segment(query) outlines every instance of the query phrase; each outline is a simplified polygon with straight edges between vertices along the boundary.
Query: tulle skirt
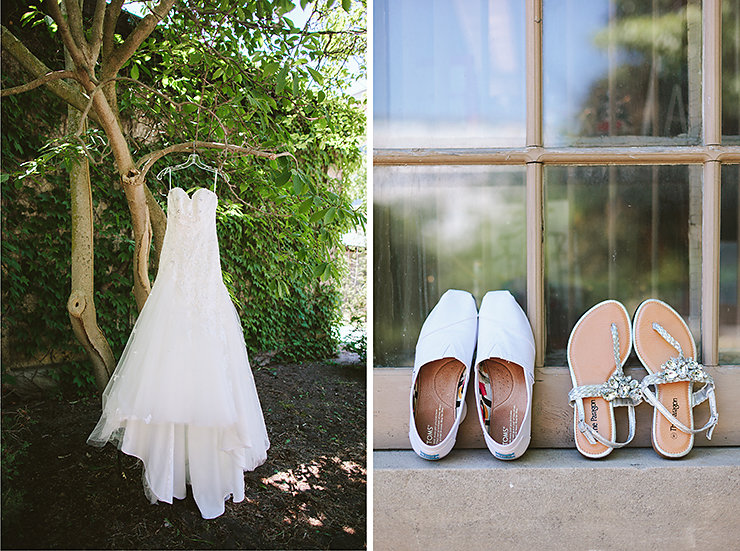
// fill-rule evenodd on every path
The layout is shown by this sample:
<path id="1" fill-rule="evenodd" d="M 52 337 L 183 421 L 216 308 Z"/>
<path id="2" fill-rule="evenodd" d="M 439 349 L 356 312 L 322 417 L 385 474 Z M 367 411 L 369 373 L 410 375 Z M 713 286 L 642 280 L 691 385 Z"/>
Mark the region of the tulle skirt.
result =
<path id="1" fill-rule="evenodd" d="M 172 503 L 173 496 L 182 500 L 186 494 L 186 483 L 191 485 L 195 500 L 204 518 L 214 518 L 224 513 L 224 501 L 231 495 L 236 503 L 244 499 L 244 471 L 253 470 L 265 461 L 269 442 L 260 405 L 248 359 L 238 315 L 220 278 L 204 286 L 186 288 L 167 281 L 166 273 L 160 273 L 142 310 L 116 369 L 103 395 L 103 413 L 97 425 L 88 439 L 89 444 L 101 446 L 110 441 L 116 444 L 124 453 L 140 458 L 144 464 L 144 485 L 150 499 Z"/>

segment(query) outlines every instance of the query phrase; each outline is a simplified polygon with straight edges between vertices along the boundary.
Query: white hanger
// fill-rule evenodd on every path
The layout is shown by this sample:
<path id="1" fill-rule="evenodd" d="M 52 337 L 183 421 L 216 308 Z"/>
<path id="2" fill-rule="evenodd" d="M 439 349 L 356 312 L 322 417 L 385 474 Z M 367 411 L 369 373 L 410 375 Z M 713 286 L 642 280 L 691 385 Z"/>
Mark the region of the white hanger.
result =
<path id="1" fill-rule="evenodd" d="M 178 171 L 193 165 L 214 174 L 213 191 L 215 194 L 217 179 L 220 174 L 224 180 L 229 184 L 229 176 L 217 168 L 203 163 L 197 153 L 192 153 L 185 162 L 175 166 L 167 167 L 160 172 L 156 177 L 160 182 L 162 178 L 166 173 L 169 178 L 169 189 L 171 189 L 171 176 L 172 172 Z"/>

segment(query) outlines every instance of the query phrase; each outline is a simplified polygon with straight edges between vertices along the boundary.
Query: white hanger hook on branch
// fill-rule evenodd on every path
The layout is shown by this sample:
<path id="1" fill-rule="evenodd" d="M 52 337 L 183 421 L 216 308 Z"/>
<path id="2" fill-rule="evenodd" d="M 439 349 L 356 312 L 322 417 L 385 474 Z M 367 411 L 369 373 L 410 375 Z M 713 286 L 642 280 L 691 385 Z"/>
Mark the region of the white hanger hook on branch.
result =
<path id="1" fill-rule="evenodd" d="M 293 154 L 288 152 L 283 152 L 279 153 L 259 150 L 255 148 L 233 145 L 225 143 L 201 141 L 191 141 L 173 145 L 150 153 L 141 158 L 137 165 L 140 172 L 139 177 L 142 183 L 148 172 L 157 161 L 169 154 L 181 152 L 190 152 L 200 149 L 214 149 L 244 155 L 249 155 L 274 160 L 281 157 L 291 157 L 297 164 L 297 160 Z"/>

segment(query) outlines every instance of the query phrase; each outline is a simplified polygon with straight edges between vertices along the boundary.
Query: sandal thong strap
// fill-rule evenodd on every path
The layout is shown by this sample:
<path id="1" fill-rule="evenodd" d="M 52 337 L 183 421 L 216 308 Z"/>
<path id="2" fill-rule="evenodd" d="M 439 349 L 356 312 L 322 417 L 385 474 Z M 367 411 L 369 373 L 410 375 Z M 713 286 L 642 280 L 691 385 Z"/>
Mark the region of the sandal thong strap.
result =
<path id="1" fill-rule="evenodd" d="M 635 420 L 634 407 L 643 401 L 639 382 L 624 374 L 619 353 L 619 338 L 616 324 L 611 323 L 611 332 L 614 349 L 614 357 L 616 369 L 605 383 L 593 385 L 583 385 L 575 387 L 569 392 L 570 405 L 576 409 L 579 430 L 583 433 L 586 439 L 592 444 L 600 443 L 611 448 L 620 448 L 626 445 L 633 439 L 635 432 Z M 616 442 L 602 436 L 586 422 L 583 400 L 591 397 L 600 397 L 608 401 L 614 406 L 627 406 L 629 414 L 629 435 L 625 442 Z"/>
<path id="2" fill-rule="evenodd" d="M 678 351 L 678 357 L 673 357 L 661 365 L 661 370 L 644 377 L 641 383 L 641 389 L 646 401 L 654 407 L 677 428 L 686 433 L 696 434 L 707 431 L 707 439 L 711 440 L 713 431 L 718 421 L 714 381 L 702 365 L 692 358 L 685 357 L 679 343 L 658 323 L 654 322 L 651 327 Z M 682 382 L 703 383 L 702 387 L 690 395 L 690 404 L 692 408 L 707 400 L 709 401 L 711 415 L 709 420 L 703 427 L 695 429 L 690 428 L 682 423 L 658 400 L 656 394 L 648 387 L 667 383 Z"/>

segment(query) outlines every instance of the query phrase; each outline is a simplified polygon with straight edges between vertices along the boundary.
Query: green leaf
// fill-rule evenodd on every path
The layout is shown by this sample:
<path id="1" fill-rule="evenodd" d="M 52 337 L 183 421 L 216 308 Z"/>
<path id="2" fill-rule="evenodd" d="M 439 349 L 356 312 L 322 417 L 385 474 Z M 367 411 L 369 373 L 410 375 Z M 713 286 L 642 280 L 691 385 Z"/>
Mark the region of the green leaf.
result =
<path id="1" fill-rule="evenodd" d="M 295 195 L 300 195 L 305 190 L 305 185 L 302 178 L 301 178 L 299 173 L 295 173 L 293 176 L 293 191 Z"/>
<path id="2" fill-rule="evenodd" d="M 31 11 L 27 12 L 22 15 L 20 20 L 22 25 L 24 25 L 36 15 L 36 11 Z"/>
<path id="3" fill-rule="evenodd" d="M 319 85 L 323 85 L 323 76 L 316 70 L 310 67 L 306 67 L 311 75 L 316 81 Z"/>
<path id="4" fill-rule="evenodd" d="M 351 8 L 351 0 L 342 0 L 342 5 L 343 9 L 347 12 L 349 12 Z"/>
<path id="5" fill-rule="evenodd" d="M 334 207 L 330 207 L 327 211 L 324 217 L 324 220 L 326 224 L 330 224 L 334 219 L 336 214 L 336 210 L 338 210 Z"/>
<path id="6" fill-rule="evenodd" d="M 134 63 L 131 67 L 131 69 L 130 74 L 132 79 L 137 80 L 138 80 L 139 76 L 139 69 L 138 65 Z"/>
<path id="7" fill-rule="evenodd" d="M 308 212 L 313 204 L 313 199 L 311 196 L 311 198 L 304 200 L 301 204 L 298 209 L 299 214 L 304 214 Z"/>
<path id="8" fill-rule="evenodd" d="M 299 92 L 300 92 L 299 85 L 299 80 L 297 76 L 294 76 L 292 84 L 292 91 L 294 96 L 298 96 Z"/>
<path id="9" fill-rule="evenodd" d="M 291 177 L 291 172 L 290 168 L 286 166 L 278 175 L 275 179 L 275 182 L 277 186 L 281 187 L 285 185 L 289 181 Z"/>
<path id="10" fill-rule="evenodd" d="M 286 81 L 286 77 L 288 72 L 288 68 L 287 64 L 282 67 L 278 73 L 277 78 L 276 92 L 281 93 L 285 87 Z"/>
<path id="11" fill-rule="evenodd" d="M 277 62 L 268 62 L 263 65 L 263 75 L 265 78 L 270 76 L 274 74 L 280 68 L 280 64 Z"/>
<path id="12" fill-rule="evenodd" d="M 323 262 L 314 267 L 312 271 L 312 277 L 319 277 L 325 272 L 327 267 L 327 262 Z"/>
<path id="13" fill-rule="evenodd" d="M 322 219 L 326 213 L 328 209 L 322 209 L 312 215 L 309 219 L 310 223 L 315 223 Z"/>

